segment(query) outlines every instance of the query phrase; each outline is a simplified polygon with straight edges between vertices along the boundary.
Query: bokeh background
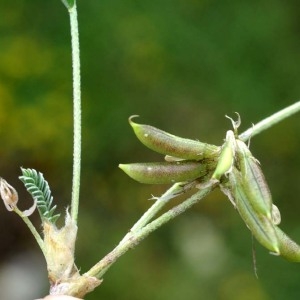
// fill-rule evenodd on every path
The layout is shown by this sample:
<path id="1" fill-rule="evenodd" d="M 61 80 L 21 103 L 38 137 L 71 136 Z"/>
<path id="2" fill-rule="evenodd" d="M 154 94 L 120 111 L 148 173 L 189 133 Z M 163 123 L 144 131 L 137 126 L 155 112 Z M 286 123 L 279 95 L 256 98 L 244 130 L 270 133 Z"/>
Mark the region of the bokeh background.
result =
<path id="1" fill-rule="evenodd" d="M 130 179 L 117 167 L 120 162 L 159 161 L 163 158 L 142 146 L 135 137 L 126 119 L 131 115 L 140 114 L 140 122 L 151 124 L 174 134 L 220 145 L 232 124 L 223 116 L 239 112 L 242 118 L 241 130 L 300 99 L 300 13 L 298 1 L 262 1 L 166 0 L 162 1 L 116 0 L 78 1 L 81 47 L 83 115 L 83 148 L 81 197 L 78 240 L 76 253 L 78 266 L 85 271 L 112 249 L 140 216 L 151 205 L 150 194 L 159 195 L 168 187 L 142 185 Z M 20 207 L 27 208 L 32 201 L 19 180 L 20 166 L 34 168 L 42 172 L 50 184 L 58 208 L 62 213 L 69 203 L 71 192 L 72 154 L 72 99 L 69 20 L 66 10 L 60 1 L 22 0 L 1 0 L 0 8 L 0 174 L 17 189 L 20 195 Z M 300 266 L 270 255 L 258 244 L 254 242 L 259 280 L 254 276 L 251 235 L 227 199 L 219 191 L 215 192 L 192 209 L 157 231 L 118 261 L 105 276 L 103 284 L 85 299 L 117 299 L 132 300 L 164 299 L 279 300 L 300 299 Z M 271 189 L 275 202 L 281 210 L 283 229 L 300 243 L 300 179 L 299 170 L 300 128 L 299 115 L 295 115 L 251 140 L 251 150 L 260 161 Z M 33 238 L 21 220 L 2 206 L 0 213 L 0 298 L 4 300 L 31 300 L 46 294 L 48 287 L 44 260 Z M 38 213 L 31 218 L 39 229 Z"/>

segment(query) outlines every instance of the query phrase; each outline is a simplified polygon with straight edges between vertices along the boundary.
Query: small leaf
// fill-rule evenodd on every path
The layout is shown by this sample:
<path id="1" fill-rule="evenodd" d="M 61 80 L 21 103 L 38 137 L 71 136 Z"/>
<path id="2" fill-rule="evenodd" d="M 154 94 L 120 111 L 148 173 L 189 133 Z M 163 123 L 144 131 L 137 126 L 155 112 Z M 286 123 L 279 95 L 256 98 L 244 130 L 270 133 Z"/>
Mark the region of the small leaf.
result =
<path id="1" fill-rule="evenodd" d="M 52 206 L 53 198 L 51 194 L 50 188 L 47 181 L 44 179 L 43 174 L 33 169 L 27 169 L 21 168 L 23 176 L 18 177 L 24 184 L 27 190 L 33 198 L 37 203 L 37 207 L 42 220 L 47 220 L 52 223 L 56 222 L 60 215 L 58 214 L 54 215 L 54 210 L 56 209 L 56 205 Z"/>

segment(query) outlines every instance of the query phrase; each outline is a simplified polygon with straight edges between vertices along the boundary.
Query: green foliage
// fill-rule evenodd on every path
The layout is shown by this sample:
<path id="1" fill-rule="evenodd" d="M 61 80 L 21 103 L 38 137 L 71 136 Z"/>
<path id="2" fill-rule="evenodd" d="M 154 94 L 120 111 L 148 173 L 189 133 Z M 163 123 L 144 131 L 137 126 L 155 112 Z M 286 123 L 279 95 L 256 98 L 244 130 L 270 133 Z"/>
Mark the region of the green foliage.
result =
<path id="1" fill-rule="evenodd" d="M 43 174 L 33 169 L 27 169 L 21 168 L 23 176 L 18 177 L 24 184 L 27 190 L 31 195 L 37 202 L 37 207 L 41 217 L 42 221 L 46 220 L 52 223 L 56 222 L 60 215 L 58 214 L 53 215 L 57 205 L 52 206 L 53 198 L 51 195 L 51 191 L 47 181 L 44 179 Z"/>

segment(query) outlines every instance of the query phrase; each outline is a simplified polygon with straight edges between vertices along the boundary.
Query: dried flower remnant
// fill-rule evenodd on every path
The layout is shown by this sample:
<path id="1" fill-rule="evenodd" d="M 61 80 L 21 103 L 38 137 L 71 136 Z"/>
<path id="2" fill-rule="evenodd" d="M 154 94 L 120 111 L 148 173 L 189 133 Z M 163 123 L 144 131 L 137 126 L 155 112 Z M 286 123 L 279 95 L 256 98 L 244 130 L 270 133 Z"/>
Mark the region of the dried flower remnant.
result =
<path id="1" fill-rule="evenodd" d="M 2 178 L 0 178 L 0 194 L 5 206 L 8 211 L 13 211 L 19 209 L 17 208 L 18 198 L 18 194 L 15 188 L 10 185 L 7 181 Z M 35 211 L 37 203 L 34 199 L 34 202 L 32 206 L 27 210 L 23 211 L 22 214 L 25 218 L 29 216 Z"/>
<path id="2" fill-rule="evenodd" d="M 4 202 L 5 206 L 8 211 L 13 211 L 17 206 L 18 198 L 18 194 L 14 187 L 7 183 L 7 181 L 2 178 L 0 178 L 0 193 L 1 197 Z"/>

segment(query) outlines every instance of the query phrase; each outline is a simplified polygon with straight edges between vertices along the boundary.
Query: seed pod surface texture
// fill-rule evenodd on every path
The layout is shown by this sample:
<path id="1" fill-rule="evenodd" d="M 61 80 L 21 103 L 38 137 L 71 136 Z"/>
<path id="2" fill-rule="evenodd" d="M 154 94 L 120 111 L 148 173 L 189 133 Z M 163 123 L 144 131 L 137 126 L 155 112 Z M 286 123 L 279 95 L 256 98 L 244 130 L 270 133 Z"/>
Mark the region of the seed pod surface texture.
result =
<path id="1" fill-rule="evenodd" d="M 275 229 L 279 240 L 279 247 L 280 255 L 286 259 L 292 262 L 300 262 L 300 246 L 296 243 L 288 236 L 278 227 L 276 225 Z"/>
<path id="2" fill-rule="evenodd" d="M 152 126 L 143 124 L 139 124 L 132 121 L 132 119 L 137 116 L 133 116 L 129 118 L 129 122 L 133 129 L 138 139 L 147 147 L 154 151 L 162 154 L 184 159 L 189 160 L 200 160 L 204 158 L 214 158 L 219 154 L 220 148 L 214 145 L 204 143 L 194 140 L 182 138 L 168 133 Z"/>
<path id="3" fill-rule="evenodd" d="M 208 173 L 206 164 L 198 162 L 192 161 L 183 161 L 181 162 L 170 162 L 148 163 L 142 163 L 120 164 L 119 167 L 129 176 L 135 180 L 142 183 L 149 184 L 169 184 L 177 182 L 187 181 L 191 181 L 204 176 Z"/>
<path id="4" fill-rule="evenodd" d="M 272 199 L 270 191 L 265 179 L 264 175 L 259 165 L 259 163 L 252 155 L 245 143 L 237 139 L 237 147 L 236 149 L 238 161 L 242 176 L 243 183 L 245 190 L 245 192 L 254 209 L 258 213 L 264 214 L 266 216 L 270 219 L 272 219 Z"/>
<path id="5" fill-rule="evenodd" d="M 229 174 L 229 179 L 231 183 L 232 187 L 232 192 L 235 203 L 241 217 L 249 229 L 257 240 L 265 247 L 272 252 L 279 254 L 280 252 L 278 243 L 279 244 L 273 221 L 266 217 L 265 215 L 257 213 L 253 208 L 252 204 L 249 200 L 247 193 L 245 192 L 245 188 L 241 179 L 241 176 L 237 169 L 233 168 L 233 172 Z"/>

